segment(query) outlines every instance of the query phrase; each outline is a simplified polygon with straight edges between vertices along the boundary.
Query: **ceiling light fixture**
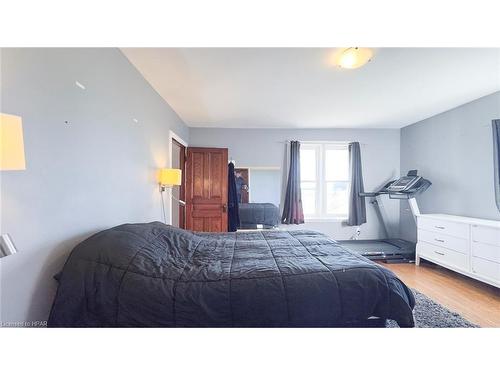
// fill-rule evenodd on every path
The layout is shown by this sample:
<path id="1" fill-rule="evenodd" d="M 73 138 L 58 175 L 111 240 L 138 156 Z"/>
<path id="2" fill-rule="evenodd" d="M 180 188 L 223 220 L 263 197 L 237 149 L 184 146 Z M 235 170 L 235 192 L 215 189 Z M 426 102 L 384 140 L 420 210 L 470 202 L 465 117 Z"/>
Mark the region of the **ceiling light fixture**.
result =
<path id="1" fill-rule="evenodd" d="M 373 51 L 371 49 L 367 48 L 352 47 L 344 50 L 341 54 L 338 60 L 338 64 L 341 68 L 350 69 L 355 69 L 360 67 L 364 65 L 370 61 L 373 55 Z"/>

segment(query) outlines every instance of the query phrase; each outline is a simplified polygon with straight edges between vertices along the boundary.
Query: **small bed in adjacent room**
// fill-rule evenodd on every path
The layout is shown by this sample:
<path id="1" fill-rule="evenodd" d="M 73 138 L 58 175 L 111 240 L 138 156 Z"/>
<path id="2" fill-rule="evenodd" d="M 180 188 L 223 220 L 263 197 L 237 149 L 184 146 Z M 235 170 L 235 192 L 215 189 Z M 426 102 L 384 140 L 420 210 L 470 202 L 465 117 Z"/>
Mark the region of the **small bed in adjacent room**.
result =
<path id="1" fill-rule="evenodd" d="M 227 233 L 194 233 L 156 222 L 145 224 L 127 224 L 103 231 L 82 242 L 71 253 L 59 277 L 59 285 L 48 323 L 52 327 L 332 327 L 385 326 L 385 319 L 396 320 L 401 327 L 412 327 L 414 323 L 412 312 L 415 301 L 412 293 L 391 271 L 340 246 L 332 239 L 314 231 L 262 231 Z"/>
<path id="2" fill-rule="evenodd" d="M 239 214 L 240 222 L 239 229 L 269 229 L 278 227 L 280 218 L 279 217 L 279 208 L 275 205 L 271 203 L 239 203 Z"/>

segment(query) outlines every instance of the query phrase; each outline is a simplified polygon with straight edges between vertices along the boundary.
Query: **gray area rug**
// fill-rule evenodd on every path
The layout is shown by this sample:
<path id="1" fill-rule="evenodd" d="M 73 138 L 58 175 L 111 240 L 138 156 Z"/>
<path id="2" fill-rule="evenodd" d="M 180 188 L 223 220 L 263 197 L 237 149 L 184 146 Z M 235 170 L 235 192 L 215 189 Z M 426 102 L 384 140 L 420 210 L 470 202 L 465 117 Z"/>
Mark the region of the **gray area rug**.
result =
<path id="1" fill-rule="evenodd" d="M 477 328 L 478 326 L 468 321 L 460 315 L 447 309 L 447 308 L 437 303 L 423 294 L 413 289 L 412 290 L 415 297 L 416 303 L 414 311 L 415 322 L 417 328 Z M 399 327 L 395 321 L 389 320 L 387 322 L 387 327 L 392 328 Z"/>

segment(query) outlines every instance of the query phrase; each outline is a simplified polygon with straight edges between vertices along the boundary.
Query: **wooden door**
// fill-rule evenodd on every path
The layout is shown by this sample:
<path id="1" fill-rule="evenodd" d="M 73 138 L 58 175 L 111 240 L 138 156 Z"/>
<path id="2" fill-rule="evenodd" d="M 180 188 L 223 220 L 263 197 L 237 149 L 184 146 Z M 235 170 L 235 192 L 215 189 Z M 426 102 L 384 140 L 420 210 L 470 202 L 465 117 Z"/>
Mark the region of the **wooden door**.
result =
<path id="1" fill-rule="evenodd" d="M 195 231 L 216 232 L 226 232 L 228 225 L 227 205 L 228 171 L 228 153 L 227 149 L 217 148 L 211 148 L 187 147 L 186 174 L 186 229 Z"/>

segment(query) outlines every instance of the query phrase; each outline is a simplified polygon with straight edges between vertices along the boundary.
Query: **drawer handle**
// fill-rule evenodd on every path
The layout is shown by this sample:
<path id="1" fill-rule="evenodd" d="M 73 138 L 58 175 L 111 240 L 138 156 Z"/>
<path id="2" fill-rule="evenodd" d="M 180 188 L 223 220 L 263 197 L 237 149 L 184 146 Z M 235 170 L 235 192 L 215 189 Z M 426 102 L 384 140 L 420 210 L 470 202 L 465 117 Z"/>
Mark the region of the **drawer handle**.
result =
<path id="1" fill-rule="evenodd" d="M 440 229 L 445 229 L 445 227 L 443 226 L 435 226 L 435 228 Z"/>
<path id="2" fill-rule="evenodd" d="M 444 256 L 445 254 L 441 252 L 435 251 L 435 253 L 440 255 Z"/>
<path id="3" fill-rule="evenodd" d="M 444 240 L 435 238 L 435 241 L 443 243 L 446 242 Z"/>

